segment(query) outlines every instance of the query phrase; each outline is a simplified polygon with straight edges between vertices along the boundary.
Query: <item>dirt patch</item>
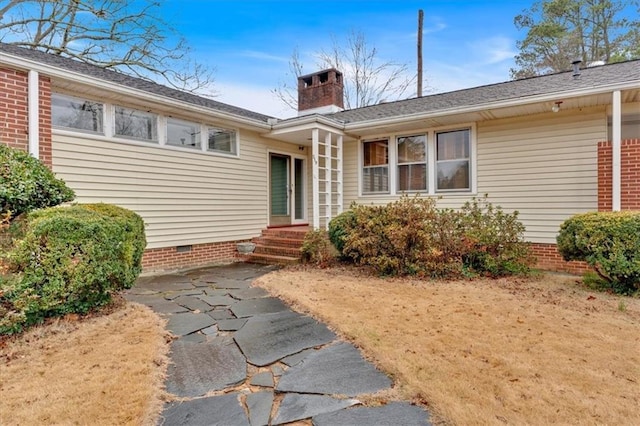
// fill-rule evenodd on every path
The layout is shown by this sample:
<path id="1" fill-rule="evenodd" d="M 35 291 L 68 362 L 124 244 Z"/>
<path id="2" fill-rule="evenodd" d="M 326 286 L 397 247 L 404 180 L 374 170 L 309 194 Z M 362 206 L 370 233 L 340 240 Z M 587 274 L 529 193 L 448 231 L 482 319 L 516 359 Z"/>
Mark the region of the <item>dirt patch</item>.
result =
<path id="1" fill-rule="evenodd" d="M 258 284 L 293 304 L 296 308 L 326 322 L 342 335 L 353 342 L 382 369 L 392 376 L 402 397 L 426 404 L 442 423 L 457 424 L 640 424 L 640 300 L 592 292 L 583 288 L 574 277 L 547 275 L 534 279 L 512 279 L 442 282 L 429 282 L 406 279 L 382 279 L 344 269 L 326 270 L 283 270 L 261 277 Z"/>
<path id="2" fill-rule="evenodd" d="M 139 305 L 123 303 L 106 315 L 80 320 L 76 317 L 59 320 L 32 330 L 20 337 L 4 341 L 0 350 L 0 424 L 24 425 L 37 424 L 155 424 L 162 407 L 164 374 L 166 370 L 168 343 L 162 320 L 147 308 Z"/>

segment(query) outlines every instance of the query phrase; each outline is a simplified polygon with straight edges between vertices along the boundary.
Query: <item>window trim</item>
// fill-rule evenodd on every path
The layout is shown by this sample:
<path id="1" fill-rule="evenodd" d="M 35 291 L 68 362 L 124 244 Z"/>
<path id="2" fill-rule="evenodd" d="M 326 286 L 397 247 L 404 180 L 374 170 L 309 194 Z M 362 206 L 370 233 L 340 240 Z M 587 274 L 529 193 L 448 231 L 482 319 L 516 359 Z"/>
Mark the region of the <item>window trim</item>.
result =
<path id="1" fill-rule="evenodd" d="M 126 104 L 99 101 L 91 98 L 78 97 L 63 91 L 52 91 L 52 97 L 57 95 L 83 101 L 93 102 L 102 105 L 102 132 L 96 132 L 88 130 L 52 125 L 52 133 L 70 136 L 89 138 L 95 140 L 129 144 L 140 146 L 159 148 L 188 153 L 192 153 L 231 158 L 239 158 L 241 150 L 241 132 L 238 127 L 221 124 L 215 124 L 210 121 L 201 121 L 197 119 L 160 113 L 153 110 L 138 106 L 130 106 Z M 152 114 L 156 116 L 156 140 L 116 135 L 115 130 L 116 107 Z M 199 148 L 185 147 L 167 144 L 167 124 L 169 119 L 199 125 L 201 135 Z M 213 150 L 208 150 L 208 128 L 219 128 L 235 132 L 235 153 Z"/>
<path id="2" fill-rule="evenodd" d="M 358 198 L 371 199 L 382 196 L 399 196 L 406 193 L 430 196 L 472 196 L 477 194 L 477 126 L 475 122 L 465 122 L 457 125 L 450 125 L 425 128 L 410 132 L 395 132 L 384 134 L 374 134 L 358 140 L 357 156 L 358 166 Z M 470 188 L 462 190 L 436 190 L 436 173 L 436 133 L 460 130 L 470 129 L 469 146 L 470 151 L 469 160 Z M 427 159 L 427 190 L 421 191 L 399 191 L 397 182 L 398 174 L 397 138 L 401 137 L 421 135 L 427 135 L 426 151 Z M 363 149 L 363 143 L 368 141 L 386 139 L 395 143 L 389 143 L 389 192 L 366 193 L 362 191 L 363 187 L 363 166 L 364 162 Z"/>
<path id="3" fill-rule="evenodd" d="M 417 132 L 410 134 L 399 134 L 394 136 L 396 156 L 395 154 L 396 182 L 396 193 L 402 194 L 406 193 L 409 194 L 420 193 L 428 190 L 430 181 L 429 155 L 428 151 L 429 141 L 429 132 Z M 398 148 L 399 139 L 402 138 L 418 137 L 423 135 L 425 139 L 424 144 L 424 148 L 425 160 L 420 162 L 411 161 L 411 162 L 400 163 Z M 399 170 L 400 166 L 410 166 L 413 165 L 425 165 L 426 171 L 426 176 L 425 189 L 408 189 L 404 190 L 399 188 L 400 182 L 400 175 Z"/>
<path id="4" fill-rule="evenodd" d="M 436 194 L 457 193 L 468 193 L 473 189 L 472 176 L 472 171 L 473 169 L 471 160 L 472 154 L 472 129 L 469 127 L 462 127 L 458 129 L 453 129 L 434 131 L 434 142 L 435 154 L 434 163 L 435 161 L 434 178 L 435 192 Z M 437 160 L 437 138 L 439 134 L 468 130 L 469 134 L 469 154 L 467 158 L 459 158 L 447 160 Z M 468 188 L 442 189 L 438 188 L 438 164 L 448 162 L 459 162 L 461 161 L 467 161 L 469 165 L 468 175 Z"/>
<path id="5" fill-rule="evenodd" d="M 107 105 L 103 102 L 98 101 L 86 98 L 84 98 L 59 92 L 51 92 L 51 125 L 52 129 L 57 129 L 69 131 L 94 135 L 105 135 L 108 121 L 106 121 L 108 116 L 107 111 Z M 53 122 L 53 105 L 55 96 L 60 96 L 72 100 L 82 102 L 89 102 L 101 105 L 102 107 L 102 131 L 97 131 L 72 127 L 56 125 Z"/>
<path id="6" fill-rule="evenodd" d="M 361 158 L 359 170 L 359 176 L 360 180 L 359 185 L 359 192 L 363 195 L 367 196 L 386 195 L 393 193 L 392 185 L 395 185 L 395 181 L 391 177 L 392 144 L 390 143 L 391 139 L 388 137 L 381 137 L 377 138 L 370 138 L 365 140 L 361 140 L 359 146 L 359 151 Z M 372 168 L 386 167 L 387 171 L 387 190 L 385 191 L 365 192 L 363 187 L 364 185 L 364 171 L 365 167 Z M 375 166 L 364 166 L 364 143 L 380 142 L 383 141 L 387 141 L 387 161 L 386 166 L 377 165 Z"/>
<path id="7" fill-rule="evenodd" d="M 113 107 L 112 121 L 113 136 L 117 138 L 128 140 L 133 140 L 141 142 L 154 144 L 160 146 L 161 144 L 161 134 L 160 130 L 161 126 L 161 118 L 160 114 L 132 107 L 124 106 L 120 104 L 114 104 Z M 128 135 L 117 134 L 117 126 L 116 121 L 117 117 L 116 108 L 120 108 L 140 113 L 151 116 L 155 118 L 155 138 L 144 138 Z"/>

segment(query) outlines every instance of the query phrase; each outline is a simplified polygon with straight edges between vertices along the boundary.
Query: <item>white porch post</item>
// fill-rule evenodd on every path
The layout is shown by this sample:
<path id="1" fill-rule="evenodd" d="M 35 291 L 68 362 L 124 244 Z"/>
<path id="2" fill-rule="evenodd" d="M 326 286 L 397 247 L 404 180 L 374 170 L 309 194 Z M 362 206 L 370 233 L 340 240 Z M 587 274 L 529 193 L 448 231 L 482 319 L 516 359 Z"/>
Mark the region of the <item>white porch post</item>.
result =
<path id="1" fill-rule="evenodd" d="M 28 151 L 35 159 L 39 158 L 39 75 L 37 71 L 31 70 L 28 73 Z"/>
<path id="2" fill-rule="evenodd" d="M 619 90 L 613 92 L 612 103 L 612 211 L 621 211 L 621 93 Z"/>
<path id="3" fill-rule="evenodd" d="M 343 135 L 338 135 L 337 139 L 336 166 L 337 206 L 337 215 L 341 214 L 344 208 L 343 203 Z"/>
<path id="4" fill-rule="evenodd" d="M 332 165 L 332 150 L 333 145 L 331 132 L 327 132 L 325 136 L 324 149 L 324 223 L 323 225 L 324 229 L 328 230 L 328 225 L 331 218 L 332 208 Z"/>
<path id="5" fill-rule="evenodd" d="M 312 216 L 312 225 L 314 230 L 319 229 L 320 225 L 319 186 L 319 129 L 312 129 Z"/>

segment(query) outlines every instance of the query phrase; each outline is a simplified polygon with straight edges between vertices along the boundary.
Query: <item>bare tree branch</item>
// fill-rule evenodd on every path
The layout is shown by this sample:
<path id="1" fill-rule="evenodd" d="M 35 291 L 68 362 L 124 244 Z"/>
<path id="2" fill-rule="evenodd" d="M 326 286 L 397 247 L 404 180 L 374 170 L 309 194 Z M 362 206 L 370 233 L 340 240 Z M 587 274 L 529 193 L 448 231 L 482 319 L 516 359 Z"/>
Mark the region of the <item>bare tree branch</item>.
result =
<path id="1" fill-rule="evenodd" d="M 110 68 L 149 80 L 155 80 L 179 89 L 194 92 L 210 91 L 213 83 L 213 70 L 191 59 L 189 50 L 185 42 L 167 22 L 160 18 L 160 0 L 141 0 L 133 2 L 128 0 L 70 0 L 66 1 L 44 0 L 0 0 L 0 41 L 67 57 L 106 68 Z"/>
<path id="2" fill-rule="evenodd" d="M 327 68 L 335 68 L 342 72 L 344 77 L 344 104 L 346 109 L 358 108 L 386 101 L 391 101 L 412 96 L 411 89 L 415 83 L 416 75 L 410 75 L 407 64 L 380 60 L 378 50 L 367 43 L 366 38 L 362 32 L 352 31 L 347 37 L 344 45 L 334 35 L 329 49 L 316 52 L 315 70 Z M 272 90 L 278 99 L 292 109 L 297 109 L 297 84 L 297 78 L 303 74 L 303 65 L 300 58 L 298 49 L 295 49 L 289 62 L 289 72 L 285 75 L 288 80 L 280 83 L 278 87 Z"/>

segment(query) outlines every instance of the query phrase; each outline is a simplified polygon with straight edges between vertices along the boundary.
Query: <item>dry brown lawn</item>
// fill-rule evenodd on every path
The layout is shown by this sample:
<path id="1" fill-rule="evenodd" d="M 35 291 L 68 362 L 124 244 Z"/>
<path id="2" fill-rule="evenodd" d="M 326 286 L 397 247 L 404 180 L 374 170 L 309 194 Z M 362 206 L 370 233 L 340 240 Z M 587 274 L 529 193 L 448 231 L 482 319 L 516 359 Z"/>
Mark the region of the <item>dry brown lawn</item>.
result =
<path id="1" fill-rule="evenodd" d="M 440 423 L 467 425 L 499 424 L 522 425 L 527 424 L 640 425 L 640 300 L 593 292 L 583 288 L 576 277 L 547 275 L 534 279 L 509 279 L 454 282 L 430 282 L 405 279 L 382 279 L 340 269 L 320 270 L 280 270 L 260 278 L 258 284 L 293 304 L 297 308 L 326 322 L 342 335 L 353 342 L 382 369 L 392 376 L 402 397 L 426 404 Z"/>
<path id="2" fill-rule="evenodd" d="M 139 305 L 121 303 L 108 314 L 87 319 L 69 318 L 38 327 L 17 338 L 4 341 L 0 346 L 0 425 L 65 425 L 74 424 L 99 425 L 154 424 L 162 407 L 163 383 L 167 360 L 167 334 L 164 330 L 162 320 L 147 308 Z"/>

